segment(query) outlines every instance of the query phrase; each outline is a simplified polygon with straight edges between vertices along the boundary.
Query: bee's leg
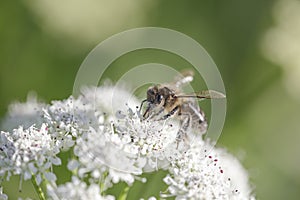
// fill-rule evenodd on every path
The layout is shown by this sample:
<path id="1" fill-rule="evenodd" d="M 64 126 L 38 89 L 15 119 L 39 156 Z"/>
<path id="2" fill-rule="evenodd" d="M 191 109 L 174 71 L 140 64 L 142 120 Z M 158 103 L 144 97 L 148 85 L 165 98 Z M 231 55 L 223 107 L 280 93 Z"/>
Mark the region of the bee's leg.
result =
<path id="1" fill-rule="evenodd" d="M 146 110 L 143 115 L 143 119 L 145 119 L 149 117 L 150 106 L 149 105 L 146 109 Z"/>
<path id="2" fill-rule="evenodd" d="M 170 117 L 174 115 L 178 110 L 179 112 L 179 106 L 177 106 L 174 108 L 168 113 L 160 118 L 159 120 L 165 120 Z"/>
<path id="3" fill-rule="evenodd" d="M 177 143 L 177 147 L 178 149 L 179 144 L 180 141 L 184 141 L 186 145 L 188 141 L 186 140 L 188 139 L 187 136 L 187 131 L 190 126 L 191 119 L 191 115 L 188 113 L 181 113 L 180 128 L 178 132 L 177 133 L 177 139 L 176 137 Z"/>
<path id="4" fill-rule="evenodd" d="M 156 110 L 154 110 L 154 108 L 149 105 L 148 106 L 145 111 L 143 115 L 143 119 L 145 120 L 146 119 L 152 119 L 157 116 L 161 114 L 164 110 L 164 108 L 160 106 L 159 110 L 156 112 Z"/>
<path id="5" fill-rule="evenodd" d="M 162 108 L 161 106 L 160 110 L 159 110 L 156 112 L 152 112 L 151 116 L 150 113 L 147 118 L 149 119 L 153 119 L 155 117 L 160 115 L 164 110 L 163 106 Z"/>

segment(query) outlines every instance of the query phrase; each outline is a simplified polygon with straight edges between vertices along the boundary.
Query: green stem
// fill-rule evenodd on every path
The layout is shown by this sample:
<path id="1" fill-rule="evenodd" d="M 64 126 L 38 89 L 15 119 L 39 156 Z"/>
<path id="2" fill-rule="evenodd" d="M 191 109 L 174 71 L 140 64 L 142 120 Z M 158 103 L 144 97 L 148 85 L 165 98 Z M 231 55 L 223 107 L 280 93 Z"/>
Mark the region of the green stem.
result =
<path id="1" fill-rule="evenodd" d="M 69 155 L 70 153 L 69 157 L 73 160 L 78 160 L 77 156 L 74 154 L 74 147 L 72 147 L 69 151 Z M 76 170 L 72 170 L 71 172 L 73 176 L 78 176 L 78 169 L 74 169 Z"/>
<path id="2" fill-rule="evenodd" d="M 46 200 L 44 193 L 42 189 L 38 184 L 36 180 L 36 179 L 35 175 L 32 175 L 31 181 L 38 195 L 40 200 Z"/>
<path id="3" fill-rule="evenodd" d="M 100 193 L 101 195 L 105 195 L 105 190 L 104 192 L 105 186 L 105 180 L 108 175 L 108 172 L 106 171 L 103 173 L 103 177 L 101 177 L 99 185 L 100 187 Z"/>
<path id="4" fill-rule="evenodd" d="M 118 200 L 126 200 L 127 198 L 128 193 L 130 189 L 130 187 L 128 186 L 126 186 L 121 194 L 119 195 Z"/>

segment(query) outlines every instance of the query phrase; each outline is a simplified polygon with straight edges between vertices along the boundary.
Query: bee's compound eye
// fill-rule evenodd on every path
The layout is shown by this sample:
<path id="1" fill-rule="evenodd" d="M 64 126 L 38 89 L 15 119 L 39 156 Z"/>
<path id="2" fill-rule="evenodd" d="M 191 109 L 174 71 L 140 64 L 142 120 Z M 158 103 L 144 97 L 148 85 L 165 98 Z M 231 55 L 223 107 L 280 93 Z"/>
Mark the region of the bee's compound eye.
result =
<path id="1" fill-rule="evenodd" d="M 157 95 L 156 98 L 157 103 L 160 103 L 163 98 L 163 96 L 161 95 Z"/>
<path id="2" fill-rule="evenodd" d="M 148 92 L 152 95 L 156 95 L 155 94 L 153 90 L 151 90 Z"/>

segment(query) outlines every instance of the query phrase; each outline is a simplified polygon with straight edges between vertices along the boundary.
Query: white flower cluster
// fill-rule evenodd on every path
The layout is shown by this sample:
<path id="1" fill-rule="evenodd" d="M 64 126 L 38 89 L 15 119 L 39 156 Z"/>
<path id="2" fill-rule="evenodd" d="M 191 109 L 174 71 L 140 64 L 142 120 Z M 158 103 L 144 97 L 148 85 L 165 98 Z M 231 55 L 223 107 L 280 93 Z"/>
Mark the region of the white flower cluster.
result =
<path id="1" fill-rule="evenodd" d="M 37 101 L 37 96 L 32 92 L 28 94 L 27 101 L 26 103 L 22 103 L 16 102 L 9 105 L 8 109 L 8 113 L 6 117 L 2 120 L 1 125 L 1 130 L 6 131 L 11 131 L 16 128 L 17 128 L 21 125 L 26 129 L 35 124 L 36 126 L 40 126 L 43 122 L 43 112 L 42 108 L 46 107 L 46 104 Z"/>
<path id="2" fill-rule="evenodd" d="M 167 193 L 162 194 L 163 197 L 175 196 L 178 199 L 219 199 L 238 200 L 255 199 L 251 195 L 251 190 L 248 184 L 248 177 L 246 171 L 241 166 L 237 159 L 225 152 L 225 150 L 221 149 L 212 148 L 209 143 L 205 143 L 200 141 L 191 145 L 189 150 L 178 155 L 178 157 L 172 161 L 172 167 L 169 168 L 169 174 L 164 178 L 164 182 L 169 186 Z M 204 154 L 202 153 L 204 149 Z"/>
<path id="3" fill-rule="evenodd" d="M 61 163 L 60 159 L 56 156 L 59 151 L 57 147 L 53 142 L 51 136 L 48 132 L 47 124 L 43 124 L 38 130 L 34 125 L 24 130 L 22 126 L 17 129 L 14 129 L 12 133 L 6 132 L 1 132 L 0 139 L 0 174 L 2 177 L 6 176 L 7 181 L 12 174 L 21 175 L 26 180 L 30 179 L 34 174 L 39 185 L 42 180 L 42 174 L 50 181 L 56 180 L 55 174 L 49 171 L 52 165 L 60 165 Z"/>
<path id="4" fill-rule="evenodd" d="M 78 161 L 72 160 L 69 164 L 69 170 L 78 170 L 79 177 L 83 177 L 89 172 L 93 178 L 98 179 L 106 171 L 110 172 L 106 178 L 106 186 L 110 186 L 115 183 L 117 183 L 121 180 L 130 185 L 134 182 L 136 177 L 146 171 L 151 171 L 156 170 L 162 166 L 167 164 L 165 153 L 169 148 L 176 146 L 176 134 L 178 130 L 178 125 L 174 122 L 160 121 L 142 121 L 138 111 L 134 111 L 130 108 L 127 108 L 127 112 L 116 111 L 116 120 L 109 122 L 104 120 L 104 125 L 100 125 L 97 129 L 90 127 L 90 129 L 80 137 L 77 138 L 73 153 L 78 157 Z"/>
<path id="5" fill-rule="evenodd" d="M 168 187 L 167 193 L 163 193 L 161 197 L 174 196 L 178 199 L 251 199 L 247 175 L 236 159 L 218 148 L 206 153 L 206 157 L 200 159 L 200 149 L 204 147 L 205 142 L 199 137 L 197 142 L 189 144 L 182 142 L 178 146 L 177 133 L 180 128 L 178 121 L 174 118 L 169 118 L 165 120 L 143 120 L 139 111 L 139 102 L 128 93 L 126 89 L 106 85 L 98 88 L 85 88 L 78 98 L 71 97 L 62 101 L 53 101 L 51 105 L 42 104 L 31 98 L 28 103 L 11 106 L 10 112 L 2 125 L 7 132 L 1 132 L 0 143 L 0 176 L 8 181 L 11 174 L 19 174 L 26 180 L 34 176 L 38 186 L 45 179 L 49 180 L 48 191 L 48 197 L 52 199 L 113 199 L 113 196 L 102 196 L 103 192 L 121 180 L 131 186 L 136 179 L 145 183 L 145 179 L 138 177 L 143 173 L 160 169 L 168 170 L 169 174 L 164 180 Z M 61 161 L 57 156 L 60 151 L 73 151 L 73 156 L 68 163 L 68 168 L 73 174 L 72 181 L 58 186 L 55 182 L 56 178 L 52 170 L 52 165 L 61 165 Z M 231 174 L 226 174 L 227 168 L 232 168 L 237 177 Z M 35 118 L 37 123 L 29 125 Z M 18 113 L 18 108 L 22 108 L 22 112 Z M 1 190 L 0 197 L 5 197 Z"/>

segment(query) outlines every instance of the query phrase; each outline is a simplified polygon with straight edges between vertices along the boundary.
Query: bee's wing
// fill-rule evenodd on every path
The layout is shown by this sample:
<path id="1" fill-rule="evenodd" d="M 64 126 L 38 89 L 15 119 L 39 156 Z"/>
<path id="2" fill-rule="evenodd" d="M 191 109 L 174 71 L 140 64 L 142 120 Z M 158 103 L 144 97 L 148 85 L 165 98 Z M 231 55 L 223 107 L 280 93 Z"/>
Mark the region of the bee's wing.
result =
<path id="1" fill-rule="evenodd" d="M 177 98 L 191 98 L 208 99 L 219 99 L 226 98 L 225 94 L 222 93 L 214 90 L 204 90 L 202 91 L 197 93 L 184 95 L 178 95 Z"/>
<path id="2" fill-rule="evenodd" d="M 181 73 L 179 75 L 175 76 L 174 81 L 172 84 L 176 86 L 176 88 L 181 88 L 182 86 L 183 85 L 188 83 L 192 81 L 193 80 L 194 72 L 191 70 L 183 70 L 185 71 L 181 71 Z"/>
<path id="3" fill-rule="evenodd" d="M 198 93 L 195 94 L 197 94 L 197 98 L 213 99 L 219 99 L 226 98 L 226 95 L 220 92 L 213 90 L 206 90 L 202 91 Z"/>

